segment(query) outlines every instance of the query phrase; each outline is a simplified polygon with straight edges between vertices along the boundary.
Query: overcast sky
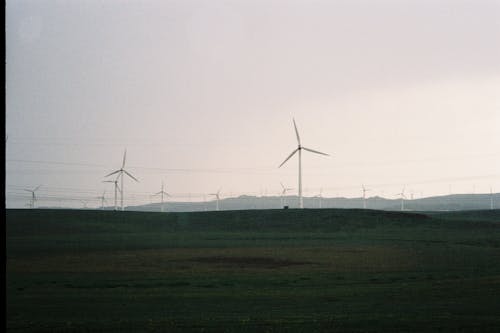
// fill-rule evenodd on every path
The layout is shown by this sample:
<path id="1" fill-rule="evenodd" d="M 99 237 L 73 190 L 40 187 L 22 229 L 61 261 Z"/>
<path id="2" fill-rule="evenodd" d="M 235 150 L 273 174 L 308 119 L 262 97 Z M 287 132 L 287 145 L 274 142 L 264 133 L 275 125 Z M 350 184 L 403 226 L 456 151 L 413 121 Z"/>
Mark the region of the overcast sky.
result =
<path id="1" fill-rule="evenodd" d="M 106 174 L 120 168 L 123 152 L 127 149 L 126 169 L 140 180 L 139 184 L 125 179 L 126 204 L 150 203 L 149 195 L 159 191 L 163 180 L 167 191 L 179 199 L 190 195 L 193 201 L 222 187 L 222 196 L 246 194 L 269 195 L 280 193 L 280 181 L 296 190 L 298 167 L 295 157 L 278 170 L 278 166 L 296 146 L 292 117 L 296 120 L 304 146 L 333 155 L 329 157 L 303 153 L 303 184 L 306 195 L 317 195 L 322 187 L 324 196 L 360 197 L 362 183 L 373 190 L 367 194 L 394 198 L 404 185 L 415 197 L 455 193 L 500 191 L 500 1 L 433 0 L 249 1 L 159 1 L 102 1 L 8 0 L 6 4 L 6 190 L 8 207 L 24 206 L 30 194 L 22 189 L 39 186 L 40 205 L 49 205 L 49 198 L 93 199 L 92 207 L 104 190 L 111 199 L 112 185 L 101 182 Z"/>

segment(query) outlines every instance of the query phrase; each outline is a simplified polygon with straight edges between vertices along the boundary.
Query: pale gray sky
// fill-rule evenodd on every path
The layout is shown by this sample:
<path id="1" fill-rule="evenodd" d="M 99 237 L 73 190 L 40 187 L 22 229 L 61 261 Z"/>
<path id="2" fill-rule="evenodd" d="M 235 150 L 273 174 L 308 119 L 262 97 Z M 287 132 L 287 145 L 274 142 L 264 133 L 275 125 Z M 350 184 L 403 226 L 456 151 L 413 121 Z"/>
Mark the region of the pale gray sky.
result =
<path id="1" fill-rule="evenodd" d="M 296 119 L 304 145 L 333 155 L 329 158 L 305 153 L 303 159 L 305 195 L 316 195 L 322 187 L 324 196 L 360 197 L 363 183 L 372 189 L 371 195 L 394 197 L 404 185 L 417 196 L 457 193 L 500 191 L 500 1 L 421 0 L 365 1 L 217 1 L 92 1 L 6 1 L 6 190 L 8 207 L 24 206 L 29 194 L 21 189 L 42 186 L 38 197 L 48 205 L 51 198 L 96 198 L 105 190 L 110 197 L 113 189 L 102 182 L 104 175 L 120 167 L 123 150 L 128 148 L 127 168 L 141 183 L 126 182 L 127 204 L 149 203 L 149 194 L 159 191 L 163 179 L 167 190 L 178 198 L 211 193 L 222 187 L 223 195 L 279 193 L 281 182 L 297 189 L 297 159 L 290 160 L 282 169 L 276 168 L 296 146 L 292 117 Z"/>

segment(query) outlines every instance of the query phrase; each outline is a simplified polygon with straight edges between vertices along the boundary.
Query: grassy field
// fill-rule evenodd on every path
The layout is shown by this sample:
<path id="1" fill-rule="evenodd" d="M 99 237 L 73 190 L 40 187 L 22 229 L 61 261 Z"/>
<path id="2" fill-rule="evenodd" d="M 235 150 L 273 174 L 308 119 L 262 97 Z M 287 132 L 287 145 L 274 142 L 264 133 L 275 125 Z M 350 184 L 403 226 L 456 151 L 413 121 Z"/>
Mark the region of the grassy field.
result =
<path id="1" fill-rule="evenodd" d="M 69 210 L 6 210 L 6 326 L 8 332 L 420 332 L 424 331 L 473 332 L 500 332 L 500 210 L 442 213 L 407 213 L 364 210 L 298 210 L 227 211 L 194 213 L 149 213 Z"/>

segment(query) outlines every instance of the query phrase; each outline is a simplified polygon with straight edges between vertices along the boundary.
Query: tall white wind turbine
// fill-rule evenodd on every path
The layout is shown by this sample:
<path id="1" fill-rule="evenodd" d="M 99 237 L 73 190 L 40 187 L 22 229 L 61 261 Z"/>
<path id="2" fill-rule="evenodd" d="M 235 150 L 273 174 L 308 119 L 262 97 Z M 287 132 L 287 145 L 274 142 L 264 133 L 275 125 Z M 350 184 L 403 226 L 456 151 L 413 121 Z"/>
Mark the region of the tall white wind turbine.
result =
<path id="1" fill-rule="evenodd" d="M 327 156 L 329 156 L 328 154 L 324 153 L 308 148 L 302 146 L 301 143 L 299 133 L 294 119 L 293 118 L 293 122 L 297 140 L 298 146 L 280 165 L 279 168 L 287 162 L 294 154 L 298 152 L 299 173 L 298 178 L 298 188 L 299 204 L 299 208 L 303 208 L 302 187 L 302 164 L 301 160 L 302 154 L 302 150 L 305 150 L 310 152 Z"/>
<path id="2" fill-rule="evenodd" d="M 169 196 L 171 195 L 164 191 L 164 185 L 163 180 L 161 186 L 161 191 L 154 194 L 156 195 L 154 196 L 159 195 L 161 196 L 161 212 L 164 212 L 164 195 L 171 197 Z"/>
<path id="3" fill-rule="evenodd" d="M 112 172 L 105 176 L 106 177 L 116 174 L 118 174 L 118 178 L 122 179 L 121 180 L 121 191 L 120 189 L 121 197 L 120 199 L 121 203 L 121 209 L 123 212 L 124 208 L 123 204 L 124 192 L 124 174 L 125 174 L 137 182 L 139 182 L 138 179 L 137 179 L 124 169 L 125 168 L 126 156 L 126 151 L 125 149 L 123 158 L 122 167 L 118 170 Z"/>
<path id="4" fill-rule="evenodd" d="M 37 196 L 36 198 L 35 192 L 42 186 L 40 185 L 38 186 L 32 190 L 27 189 L 23 190 L 29 192 L 32 194 L 30 201 L 30 207 L 31 209 L 35 208 L 35 203 L 37 200 Z"/>
<path id="5" fill-rule="evenodd" d="M 219 205 L 220 195 L 221 189 L 220 189 L 215 193 L 208 194 L 214 196 L 216 197 L 216 211 L 220 210 L 219 209 Z"/>
<path id="6" fill-rule="evenodd" d="M 363 209 L 366 209 L 366 192 L 371 190 L 364 187 L 366 186 L 362 185 L 363 197 Z"/>

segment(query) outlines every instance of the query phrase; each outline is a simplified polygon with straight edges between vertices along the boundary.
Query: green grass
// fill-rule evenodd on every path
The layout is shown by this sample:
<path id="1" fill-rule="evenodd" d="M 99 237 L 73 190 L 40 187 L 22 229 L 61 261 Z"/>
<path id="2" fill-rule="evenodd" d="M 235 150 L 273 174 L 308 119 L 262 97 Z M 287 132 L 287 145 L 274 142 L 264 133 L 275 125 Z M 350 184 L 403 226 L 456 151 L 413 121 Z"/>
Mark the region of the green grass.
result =
<path id="1" fill-rule="evenodd" d="M 489 211 L 442 213 L 407 213 L 364 210 L 287 210 L 231 211 L 196 213 L 151 213 L 62 210 L 6 210 L 6 296 L 7 331 L 12 332 L 337 332 L 411 332 L 434 331 L 463 332 L 497 332 L 500 326 L 500 211 Z"/>

